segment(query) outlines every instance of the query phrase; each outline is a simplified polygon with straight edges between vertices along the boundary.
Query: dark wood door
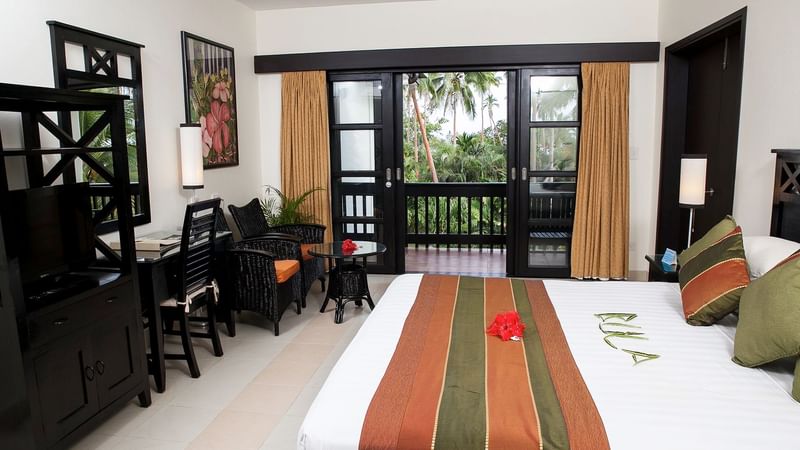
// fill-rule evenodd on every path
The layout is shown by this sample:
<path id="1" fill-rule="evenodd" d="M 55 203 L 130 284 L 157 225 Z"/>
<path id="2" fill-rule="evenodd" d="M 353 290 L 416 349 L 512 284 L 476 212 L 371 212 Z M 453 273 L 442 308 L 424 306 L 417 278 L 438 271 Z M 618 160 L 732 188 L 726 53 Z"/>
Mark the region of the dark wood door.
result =
<path id="1" fill-rule="evenodd" d="M 689 214 L 688 209 L 678 207 L 681 154 L 707 154 L 707 168 L 706 189 L 714 192 L 707 194 L 704 207 L 696 210 L 693 240 L 698 239 L 726 215 L 732 212 L 736 166 L 744 45 L 745 8 L 698 32 L 667 47 L 665 54 L 665 91 L 662 136 L 661 165 L 657 227 L 656 252 L 661 253 L 667 247 L 680 251 L 686 247 Z"/>
<path id="2" fill-rule="evenodd" d="M 97 375 L 94 368 L 94 360 L 91 350 L 91 343 L 88 335 L 83 335 L 66 339 L 47 347 L 49 349 L 33 358 L 33 365 L 40 412 L 45 439 L 48 444 L 55 442 L 91 417 L 99 410 L 98 399 L 95 380 Z"/>
<path id="3" fill-rule="evenodd" d="M 740 66 L 740 53 L 730 49 L 739 49 L 740 37 L 738 33 L 726 36 L 722 36 L 690 52 L 687 56 L 689 67 L 688 99 L 686 135 L 686 154 L 708 154 L 706 188 L 710 191 L 703 208 L 696 211 L 694 237 L 699 238 L 717 223 L 724 216 L 732 213 L 737 151 L 736 139 L 738 135 L 735 130 L 738 123 L 739 109 L 732 107 L 730 99 L 738 94 L 738 76 L 733 68 Z M 688 228 L 688 216 L 686 221 L 682 221 L 682 235 L 686 235 Z"/>
<path id="4" fill-rule="evenodd" d="M 516 166 L 512 166 L 510 179 L 517 195 L 510 197 L 509 207 L 516 218 L 516 244 L 509 247 L 509 253 L 514 263 L 514 275 L 533 277 L 568 277 L 570 273 L 571 240 L 575 205 L 580 124 L 580 70 L 578 66 L 522 69 L 518 73 L 519 110 L 518 117 L 518 150 L 516 154 Z"/>
<path id="5" fill-rule="evenodd" d="M 94 329 L 91 340 L 93 344 L 92 353 L 96 375 L 99 407 L 102 408 L 141 384 L 141 379 L 144 369 L 141 363 L 141 353 L 144 349 L 139 346 L 136 336 L 137 328 L 136 316 L 131 312 L 126 313 L 106 319 Z"/>
<path id="6" fill-rule="evenodd" d="M 388 251 L 382 255 L 368 258 L 368 268 L 371 272 L 394 273 L 397 269 L 398 249 L 396 234 L 398 184 L 402 183 L 402 160 L 398 161 L 395 152 L 394 127 L 394 101 L 393 76 L 389 73 L 369 73 L 365 74 L 332 74 L 329 78 L 331 144 L 331 187 L 333 234 L 336 240 L 346 239 L 376 241 L 386 245 Z"/>

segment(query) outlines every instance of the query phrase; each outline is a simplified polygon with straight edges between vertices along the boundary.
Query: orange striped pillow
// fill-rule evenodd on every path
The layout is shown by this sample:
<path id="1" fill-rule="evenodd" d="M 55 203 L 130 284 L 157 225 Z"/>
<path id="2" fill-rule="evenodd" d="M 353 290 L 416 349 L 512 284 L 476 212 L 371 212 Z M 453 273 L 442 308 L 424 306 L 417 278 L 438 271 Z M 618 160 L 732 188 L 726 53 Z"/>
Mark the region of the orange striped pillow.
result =
<path id="1" fill-rule="evenodd" d="M 741 234 L 741 227 L 737 226 L 730 232 L 682 264 L 679 273 L 679 279 L 684 313 L 688 323 L 692 325 L 710 325 L 737 309 L 742 290 L 750 283 Z"/>

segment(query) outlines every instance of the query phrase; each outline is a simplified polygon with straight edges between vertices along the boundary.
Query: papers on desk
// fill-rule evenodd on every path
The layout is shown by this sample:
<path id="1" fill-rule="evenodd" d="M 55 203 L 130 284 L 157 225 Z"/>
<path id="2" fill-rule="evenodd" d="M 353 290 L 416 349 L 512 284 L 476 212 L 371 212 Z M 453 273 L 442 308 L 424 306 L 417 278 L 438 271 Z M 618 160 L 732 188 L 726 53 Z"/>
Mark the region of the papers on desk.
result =
<path id="1" fill-rule="evenodd" d="M 162 253 L 176 247 L 180 244 L 181 236 L 179 235 L 168 235 L 164 233 L 145 236 L 135 239 L 135 248 L 137 252 L 158 252 Z M 113 241 L 109 243 L 113 250 L 120 250 L 120 241 Z"/>

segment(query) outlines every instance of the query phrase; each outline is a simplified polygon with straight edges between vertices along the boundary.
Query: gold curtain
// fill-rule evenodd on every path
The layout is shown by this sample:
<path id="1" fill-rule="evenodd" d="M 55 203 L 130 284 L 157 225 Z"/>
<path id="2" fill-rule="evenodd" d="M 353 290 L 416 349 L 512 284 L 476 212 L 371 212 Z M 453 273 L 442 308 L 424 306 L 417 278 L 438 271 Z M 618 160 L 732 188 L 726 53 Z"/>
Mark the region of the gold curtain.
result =
<path id="1" fill-rule="evenodd" d="M 581 69 L 583 86 L 582 101 L 582 116 L 576 202 L 572 247 L 571 276 L 577 278 L 612 279 L 624 279 L 628 276 L 629 217 L 629 63 L 583 63 Z"/>
<path id="2" fill-rule="evenodd" d="M 324 71 L 282 73 L 281 150 L 281 189 L 288 196 L 296 196 L 318 186 L 325 190 L 313 193 L 303 205 L 303 209 L 313 215 L 319 223 L 326 226 L 325 241 L 332 241 L 332 226 L 330 192 L 330 162 L 328 112 L 328 101 L 326 75 Z"/>

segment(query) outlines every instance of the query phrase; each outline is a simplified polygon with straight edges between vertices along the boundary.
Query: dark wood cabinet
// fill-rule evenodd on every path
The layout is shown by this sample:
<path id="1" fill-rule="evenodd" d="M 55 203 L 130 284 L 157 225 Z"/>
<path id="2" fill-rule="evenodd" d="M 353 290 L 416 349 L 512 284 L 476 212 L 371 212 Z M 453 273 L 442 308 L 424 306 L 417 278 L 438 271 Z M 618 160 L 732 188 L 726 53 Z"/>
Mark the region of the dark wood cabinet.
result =
<path id="1" fill-rule="evenodd" d="M 135 316 L 129 313 L 113 317 L 96 327 L 92 336 L 94 367 L 97 383 L 98 399 L 101 409 L 139 386 L 143 377 L 147 377 L 145 367 L 141 364 L 143 348 L 137 345 L 136 333 L 138 329 Z"/>
<path id="2" fill-rule="evenodd" d="M 49 446 L 93 416 L 99 410 L 96 385 L 93 374 L 90 370 L 93 359 L 89 335 L 80 335 L 70 339 L 65 339 L 48 346 L 43 352 L 33 358 L 33 367 L 37 405 L 45 443 Z"/>
<path id="3" fill-rule="evenodd" d="M 37 315 L 29 319 L 29 342 L 34 345 L 29 354 L 33 376 L 29 380 L 31 396 L 35 401 L 34 418 L 38 416 L 42 434 L 41 445 L 51 447 L 105 409 L 121 399 L 125 400 L 140 393 L 147 378 L 141 328 L 136 311 L 136 299 L 132 296 L 133 282 L 117 280 L 110 289 L 97 289 L 70 305 Z"/>

